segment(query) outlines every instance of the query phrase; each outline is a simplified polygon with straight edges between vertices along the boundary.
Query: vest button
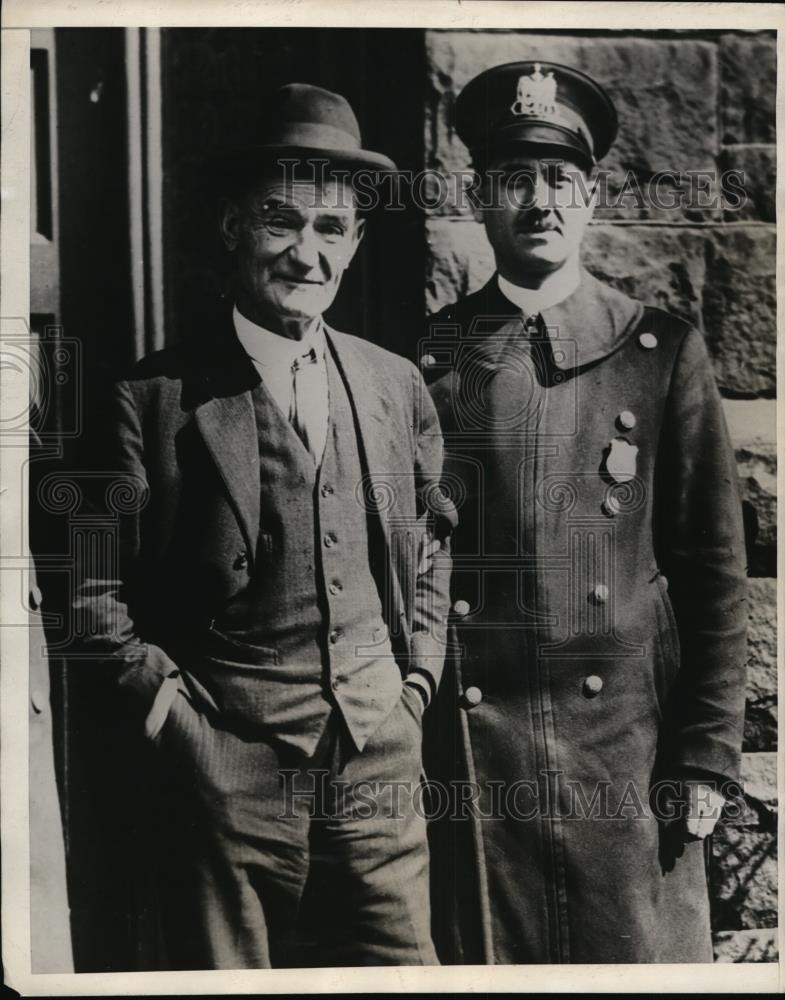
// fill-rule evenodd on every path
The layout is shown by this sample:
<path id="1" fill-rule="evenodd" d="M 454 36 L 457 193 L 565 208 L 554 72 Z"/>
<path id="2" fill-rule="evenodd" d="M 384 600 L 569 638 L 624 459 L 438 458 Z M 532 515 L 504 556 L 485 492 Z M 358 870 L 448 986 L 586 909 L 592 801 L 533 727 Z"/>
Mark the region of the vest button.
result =
<path id="1" fill-rule="evenodd" d="M 327 484 L 323 484 L 321 488 L 321 496 L 326 497 L 333 495 L 335 489 L 331 485 Z"/>
<path id="2" fill-rule="evenodd" d="M 464 703 L 467 708 L 472 708 L 481 703 L 483 696 L 482 692 L 477 686 L 469 686 L 464 693 Z"/>
<path id="3" fill-rule="evenodd" d="M 435 357 L 431 354 L 425 354 L 421 359 L 421 367 L 424 369 L 428 369 L 433 367 L 436 365 L 436 361 Z"/>
<path id="4" fill-rule="evenodd" d="M 336 628 L 330 632 L 329 638 L 331 643 L 335 644 L 339 641 L 343 634 L 343 630 Z"/>
<path id="5" fill-rule="evenodd" d="M 329 590 L 330 594 L 334 596 L 338 594 L 343 590 L 342 585 L 336 581 L 329 584 Z"/>
<path id="6" fill-rule="evenodd" d="M 337 690 L 341 684 L 343 680 L 342 675 L 338 675 L 333 678 L 331 682 L 331 686 L 333 690 Z"/>
<path id="7" fill-rule="evenodd" d="M 237 554 L 233 565 L 235 570 L 240 570 L 246 568 L 248 564 L 248 557 L 247 552 L 243 550 L 238 553 Z"/>
<path id="8" fill-rule="evenodd" d="M 590 675 L 585 678 L 583 685 L 583 692 L 585 696 L 591 698 L 599 694 L 603 687 L 603 682 L 602 678 L 596 675 Z"/>
<path id="9" fill-rule="evenodd" d="M 337 538 L 335 534 L 329 531 L 324 537 L 324 543 L 327 548 L 334 546 L 337 542 Z"/>
<path id="10" fill-rule="evenodd" d="M 668 579 L 664 574 L 660 573 L 659 575 L 662 586 L 667 592 L 669 586 Z"/>
<path id="11" fill-rule="evenodd" d="M 603 584 L 599 584 L 595 586 L 590 595 L 590 600 L 596 604 L 603 604 L 608 600 L 609 590 L 607 586 Z"/>
<path id="12" fill-rule="evenodd" d="M 465 617 L 470 611 L 470 606 L 468 602 L 464 600 L 457 600 L 452 607 L 455 614 L 461 617 Z"/>

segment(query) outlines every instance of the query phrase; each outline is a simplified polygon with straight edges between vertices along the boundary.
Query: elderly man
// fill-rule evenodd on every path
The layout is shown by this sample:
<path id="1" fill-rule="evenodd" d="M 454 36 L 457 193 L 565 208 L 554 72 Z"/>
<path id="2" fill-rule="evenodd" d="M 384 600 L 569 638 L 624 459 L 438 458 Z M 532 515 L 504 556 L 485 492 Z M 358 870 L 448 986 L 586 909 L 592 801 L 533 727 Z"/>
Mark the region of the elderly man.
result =
<path id="1" fill-rule="evenodd" d="M 450 512 L 438 504 L 442 446 L 436 414 L 415 367 L 375 346 L 329 328 L 323 320 L 364 233 L 347 177 L 360 170 L 394 170 L 388 158 L 362 149 L 357 121 L 345 99 L 317 87 L 291 83 L 273 96 L 261 143 L 222 160 L 221 235 L 235 262 L 235 294 L 218 329 L 207 325 L 187 342 L 147 358 L 116 388 L 105 456 L 122 483 L 136 485 L 146 498 L 141 512 L 120 519 L 120 574 L 86 575 L 76 602 L 88 619 L 92 653 L 109 652 L 130 703 L 138 706 L 162 785 L 162 911 L 170 965 L 179 968 L 233 968 L 301 965 L 435 964 L 430 934 L 425 823 L 415 808 L 421 769 L 422 716 L 442 673 L 448 601 Z"/>
<path id="2" fill-rule="evenodd" d="M 460 526 L 453 540 L 453 593 L 458 655 L 455 690 L 443 684 L 444 720 L 454 710 L 462 753 L 459 771 L 450 773 L 443 734 L 426 772 L 462 778 L 468 790 L 456 804 L 469 819 L 434 824 L 434 909 L 445 960 L 506 963 L 711 961 L 712 955 L 703 838 L 710 832 L 739 770 L 744 701 L 745 565 L 735 465 L 709 360 L 700 332 L 670 314 L 640 304 L 595 279 L 581 266 L 580 246 L 593 210 L 595 167 L 616 136 L 616 114 L 607 93 L 583 73 L 544 61 L 495 66 L 472 80 L 457 97 L 454 120 L 477 173 L 473 210 L 493 249 L 497 271 L 482 289 L 433 316 L 423 359 L 445 437 L 445 475 L 459 499 Z"/>

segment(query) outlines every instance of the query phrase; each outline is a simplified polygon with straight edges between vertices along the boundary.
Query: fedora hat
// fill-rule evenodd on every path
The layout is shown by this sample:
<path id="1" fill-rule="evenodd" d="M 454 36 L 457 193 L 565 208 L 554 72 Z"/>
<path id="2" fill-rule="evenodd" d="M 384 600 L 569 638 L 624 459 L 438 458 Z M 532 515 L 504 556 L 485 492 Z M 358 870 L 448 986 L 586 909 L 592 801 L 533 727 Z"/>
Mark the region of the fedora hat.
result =
<path id="1" fill-rule="evenodd" d="M 323 88 L 303 83 L 288 83 L 274 92 L 264 107 L 257 140 L 210 157 L 207 163 L 209 178 L 218 183 L 249 173 L 260 167 L 272 165 L 282 159 L 306 162 L 315 160 L 328 161 L 329 165 L 348 170 L 353 174 L 360 170 L 391 172 L 397 171 L 396 164 L 384 154 L 363 149 L 358 121 L 346 98 Z"/>

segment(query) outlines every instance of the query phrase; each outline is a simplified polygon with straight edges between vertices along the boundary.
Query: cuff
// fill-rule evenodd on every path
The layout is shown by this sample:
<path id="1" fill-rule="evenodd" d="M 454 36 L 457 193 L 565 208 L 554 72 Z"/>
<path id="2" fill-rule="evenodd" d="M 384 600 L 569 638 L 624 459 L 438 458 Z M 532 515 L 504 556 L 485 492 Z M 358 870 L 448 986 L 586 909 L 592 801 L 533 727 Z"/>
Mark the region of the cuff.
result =
<path id="1" fill-rule="evenodd" d="M 415 673 L 409 673 L 404 680 L 404 684 L 409 687 L 415 689 L 418 695 L 422 699 L 424 709 L 428 707 L 431 698 L 429 685 L 426 679 L 420 675 Z"/>
<path id="2" fill-rule="evenodd" d="M 176 675 L 171 675 L 164 678 L 157 692 L 151 708 L 145 720 L 144 727 L 145 735 L 150 739 L 155 739 L 163 728 L 172 706 L 182 687 L 180 677 Z"/>
<path id="3" fill-rule="evenodd" d="M 118 677 L 119 686 L 135 695 L 139 705 L 146 709 L 153 704 L 164 678 L 179 674 L 178 667 L 162 649 L 154 644 L 135 643 L 123 649 L 117 654 L 123 664 Z"/>

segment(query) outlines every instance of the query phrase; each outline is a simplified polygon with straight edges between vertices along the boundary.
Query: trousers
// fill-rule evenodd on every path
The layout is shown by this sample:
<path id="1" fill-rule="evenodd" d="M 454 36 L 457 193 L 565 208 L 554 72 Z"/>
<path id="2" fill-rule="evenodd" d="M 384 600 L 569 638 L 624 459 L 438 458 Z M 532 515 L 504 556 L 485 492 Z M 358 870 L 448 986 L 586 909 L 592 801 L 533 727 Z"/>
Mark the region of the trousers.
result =
<path id="1" fill-rule="evenodd" d="M 288 746 L 231 731 L 178 695 L 154 746 L 161 825 L 159 895 L 167 969 L 220 969 L 439 964 L 431 938 L 426 823 L 420 801 L 422 766 L 422 703 L 416 690 L 404 684 L 399 700 L 360 753 L 356 750 L 340 714 L 334 709 L 315 753 L 307 759 Z"/>

